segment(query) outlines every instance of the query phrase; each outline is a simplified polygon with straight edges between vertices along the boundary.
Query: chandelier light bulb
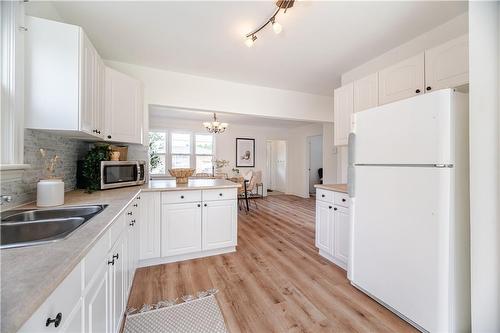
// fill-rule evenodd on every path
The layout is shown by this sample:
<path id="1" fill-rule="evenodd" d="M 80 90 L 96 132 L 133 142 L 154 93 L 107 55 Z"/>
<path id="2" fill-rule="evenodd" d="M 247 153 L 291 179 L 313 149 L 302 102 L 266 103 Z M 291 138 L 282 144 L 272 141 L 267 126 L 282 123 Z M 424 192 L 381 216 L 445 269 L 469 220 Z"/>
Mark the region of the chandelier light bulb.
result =
<path id="1" fill-rule="evenodd" d="M 281 33 L 282 31 L 282 25 L 280 23 L 273 20 L 272 25 L 273 31 L 277 34 Z"/>
<path id="2" fill-rule="evenodd" d="M 253 36 L 248 36 L 245 40 L 245 45 L 250 48 L 251 47 L 252 47 L 254 43 L 257 38 L 255 35 L 251 35 Z"/>

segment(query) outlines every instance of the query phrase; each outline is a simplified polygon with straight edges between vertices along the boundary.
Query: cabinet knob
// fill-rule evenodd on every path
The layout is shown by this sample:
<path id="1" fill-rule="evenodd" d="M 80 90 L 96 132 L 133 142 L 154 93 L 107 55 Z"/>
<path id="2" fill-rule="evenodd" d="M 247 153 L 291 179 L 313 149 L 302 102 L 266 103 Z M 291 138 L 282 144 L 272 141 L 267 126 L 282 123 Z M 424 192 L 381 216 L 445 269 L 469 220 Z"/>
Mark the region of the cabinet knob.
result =
<path id="1" fill-rule="evenodd" d="M 337 211 L 339 209 L 335 207 L 334 210 Z"/>
<path id="2" fill-rule="evenodd" d="M 421 92 L 420 89 L 416 89 L 416 91 L 415 91 L 417 94 Z"/>
<path id="3" fill-rule="evenodd" d="M 54 327 L 58 327 L 60 324 L 62 320 L 62 313 L 58 313 L 54 319 L 50 318 L 51 317 L 47 318 L 46 322 L 46 326 L 47 328 L 50 324 L 54 323 Z"/>
<path id="4" fill-rule="evenodd" d="M 108 135 L 107 138 L 110 139 L 113 137 L 110 135 Z"/>
<path id="5" fill-rule="evenodd" d="M 129 226 L 133 226 L 134 224 L 135 223 L 131 222 L 130 221 Z"/>
<path id="6" fill-rule="evenodd" d="M 112 260 L 108 260 L 107 264 L 110 265 L 114 265 L 115 263 L 114 259 Z"/>
<path id="7" fill-rule="evenodd" d="M 347 200 L 344 198 L 342 198 L 342 202 L 345 202 Z"/>
<path id="8" fill-rule="evenodd" d="M 201 205 L 199 204 L 197 204 L 197 207 L 201 207 Z"/>
<path id="9" fill-rule="evenodd" d="M 329 206 L 329 209 L 332 209 L 332 206 Z"/>
<path id="10" fill-rule="evenodd" d="M 118 260 L 119 258 L 119 254 L 118 253 L 114 255 L 112 255 L 114 256 L 111 258 L 116 259 Z"/>
<path id="11" fill-rule="evenodd" d="M 133 212 L 128 212 L 127 215 L 133 215 Z"/>
<path id="12" fill-rule="evenodd" d="M 182 196 L 179 198 L 184 199 L 184 195 L 180 195 Z"/>
<path id="13" fill-rule="evenodd" d="M 427 86 L 426 89 L 428 91 L 430 91 L 432 88 L 429 86 Z"/>
<path id="14" fill-rule="evenodd" d="M 326 196 L 323 194 L 320 196 L 324 198 Z"/>
<path id="15" fill-rule="evenodd" d="M 139 196 L 135 199 L 140 200 L 142 198 Z"/>
<path id="16" fill-rule="evenodd" d="M 219 193 L 219 197 L 220 195 L 222 198 L 223 194 L 224 193 Z"/>
<path id="17" fill-rule="evenodd" d="M 138 207 L 138 204 L 135 204 L 132 206 L 137 207 Z"/>
<path id="18" fill-rule="evenodd" d="M 92 130 L 93 133 L 97 133 L 97 130 L 95 129 Z"/>
<path id="19" fill-rule="evenodd" d="M 204 207 L 207 207 L 207 204 L 205 202 Z"/>

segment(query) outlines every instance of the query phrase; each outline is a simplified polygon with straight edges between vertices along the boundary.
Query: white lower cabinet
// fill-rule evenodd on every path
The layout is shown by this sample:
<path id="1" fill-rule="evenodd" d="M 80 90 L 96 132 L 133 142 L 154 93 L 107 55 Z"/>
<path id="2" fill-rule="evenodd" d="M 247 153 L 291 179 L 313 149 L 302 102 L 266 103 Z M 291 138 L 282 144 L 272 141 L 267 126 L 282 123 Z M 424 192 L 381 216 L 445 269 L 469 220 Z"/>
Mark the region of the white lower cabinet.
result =
<path id="1" fill-rule="evenodd" d="M 195 203 L 165 204 L 162 208 L 162 226 L 161 253 L 163 257 L 178 255 L 201 251 L 201 225 L 202 221 L 201 208 L 201 202 Z"/>
<path id="2" fill-rule="evenodd" d="M 141 222 L 139 226 L 140 239 L 139 244 L 140 249 L 139 254 L 139 260 L 143 260 L 155 258 L 159 258 L 161 255 L 161 249 L 160 244 L 161 236 L 160 232 L 161 228 L 161 221 L 160 217 L 161 213 L 160 192 L 143 192 L 137 197 L 140 204 L 140 216 Z"/>
<path id="3" fill-rule="evenodd" d="M 107 262 L 103 262 L 97 273 L 96 271 L 94 282 L 88 289 L 84 297 L 85 309 L 85 332 L 110 332 L 111 314 L 109 310 L 111 308 L 110 285 L 110 276 Z"/>
<path id="4" fill-rule="evenodd" d="M 332 213 L 333 203 L 324 202 L 318 199 L 316 202 L 316 226 L 315 241 L 316 245 L 319 249 L 328 253 L 332 252 L 331 246 L 332 246 L 333 223 L 333 219 L 334 215 Z"/>
<path id="5" fill-rule="evenodd" d="M 318 196 L 316 203 L 316 246 L 320 251 L 320 255 L 326 258 L 341 267 L 347 270 L 347 265 L 349 258 L 350 224 L 347 195 L 339 192 L 333 192 L 333 195 Z"/>
<path id="6" fill-rule="evenodd" d="M 349 213 L 348 209 L 340 206 L 335 206 L 333 215 L 334 227 L 333 249 L 333 253 L 334 257 L 344 263 L 348 263 L 349 253 L 349 244 L 350 236 L 349 238 L 350 230 Z"/>
<path id="7" fill-rule="evenodd" d="M 236 246 L 237 220 L 237 200 L 221 200 L 219 201 L 212 201 L 203 203 L 202 218 L 202 246 L 203 250 L 210 250 L 232 246 Z"/>

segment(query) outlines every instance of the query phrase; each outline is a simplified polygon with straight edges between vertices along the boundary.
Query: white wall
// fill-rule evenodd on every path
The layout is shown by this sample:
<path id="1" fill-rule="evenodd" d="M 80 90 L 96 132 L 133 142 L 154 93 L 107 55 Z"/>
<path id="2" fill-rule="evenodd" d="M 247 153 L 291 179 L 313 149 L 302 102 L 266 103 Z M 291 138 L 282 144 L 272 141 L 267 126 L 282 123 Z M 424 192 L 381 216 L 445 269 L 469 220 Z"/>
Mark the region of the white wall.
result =
<path id="1" fill-rule="evenodd" d="M 337 184 L 337 163 L 338 149 L 333 145 L 334 139 L 334 128 L 333 123 L 324 123 L 323 126 L 323 180 L 324 184 Z"/>
<path id="2" fill-rule="evenodd" d="M 500 54 L 500 4 L 496 2 L 478 2 L 473 1 L 469 3 L 470 45 L 469 63 L 470 133 L 470 199 L 471 263 L 471 296 L 472 332 L 500 332 L 500 221 L 499 210 L 500 202 L 499 193 L 500 169 L 499 154 L 500 146 L 499 137 L 500 123 L 499 114 L 500 68 L 499 64 Z"/>
<path id="3" fill-rule="evenodd" d="M 291 129 L 271 127 L 266 127 L 248 126 L 236 124 L 231 124 L 225 133 L 215 135 L 216 155 L 217 159 L 224 159 L 230 161 L 230 165 L 224 169 L 231 176 L 231 169 L 235 167 L 235 141 L 237 137 L 255 138 L 255 144 L 256 153 L 255 162 L 255 168 L 239 168 L 241 173 L 244 174 L 251 170 L 259 170 L 263 171 L 263 182 L 266 189 L 268 183 L 266 169 L 266 141 L 271 140 L 283 140 L 287 141 L 288 151 L 288 159 L 287 163 L 288 169 L 286 193 L 305 197 L 309 197 L 308 185 L 307 158 L 307 152 L 306 148 L 307 136 L 322 134 L 323 125 L 320 123 Z M 166 117 L 151 117 L 150 122 L 151 126 L 150 129 L 174 129 L 191 130 L 195 132 L 204 132 L 200 122 L 179 120 Z"/>
<path id="4" fill-rule="evenodd" d="M 107 65 L 132 76 L 142 81 L 144 85 L 144 96 L 146 104 L 193 109 L 234 113 L 256 115 L 277 118 L 329 122 L 333 122 L 333 97 L 316 95 L 286 90 L 277 89 L 245 84 L 174 72 L 112 61 L 106 61 Z"/>
<path id="5" fill-rule="evenodd" d="M 342 74 L 341 81 L 343 85 L 371 74 L 394 64 L 400 61 L 418 54 L 430 48 L 434 47 L 452 39 L 468 33 L 468 14 L 464 13 L 449 21 L 377 57 L 361 65 Z M 347 182 L 347 169 L 348 159 L 347 146 L 338 147 L 337 170 L 338 183 L 343 183 Z"/>
<path id="6" fill-rule="evenodd" d="M 309 195 L 309 188 L 308 186 L 309 180 L 307 144 L 307 137 L 318 135 L 322 135 L 323 129 L 323 124 L 314 124 L 289 130 L 288 151 L 288 179 L 289 181 L 288 192 L 292 194 L 307 198 Z"/>

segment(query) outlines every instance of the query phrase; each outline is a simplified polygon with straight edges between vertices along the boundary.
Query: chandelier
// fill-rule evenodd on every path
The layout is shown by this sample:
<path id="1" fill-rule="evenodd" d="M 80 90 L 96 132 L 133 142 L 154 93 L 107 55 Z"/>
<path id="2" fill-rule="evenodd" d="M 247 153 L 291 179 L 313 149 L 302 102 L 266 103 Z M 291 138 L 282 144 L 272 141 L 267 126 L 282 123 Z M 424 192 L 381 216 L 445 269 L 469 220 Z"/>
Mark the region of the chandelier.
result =
<path id="1" fill-rule="evenodd" d="M 222 123 L 217 120 L 217 117 L 215 112 L 213 115 L 213 121 L 209 122 L 204 122 L 203 125 L 207 130 L 210 133 L 215 133 L 213 134 L 222 133 L 226 130 L 227 126 L 228 128 L 228 123 Z"/>
<path id="2" fill-rule="evenodd" d="M 289 8 L 293 7 L 295 0 L 277 0 L 276 3 L 277 8 L 272 15 L 266 22 L 256 29 L 245 36 L 245 45 L 251 48 L 257 39 L 257 33 L 261 31 L 265 27 L 271 23 L 273 31 L 277 34 L 281 33 L 282 29 L 282 25 L 276 21 L 276 17 L 281 10 L 283 10 L 285 14 Z"/>

